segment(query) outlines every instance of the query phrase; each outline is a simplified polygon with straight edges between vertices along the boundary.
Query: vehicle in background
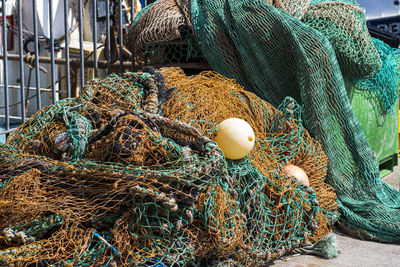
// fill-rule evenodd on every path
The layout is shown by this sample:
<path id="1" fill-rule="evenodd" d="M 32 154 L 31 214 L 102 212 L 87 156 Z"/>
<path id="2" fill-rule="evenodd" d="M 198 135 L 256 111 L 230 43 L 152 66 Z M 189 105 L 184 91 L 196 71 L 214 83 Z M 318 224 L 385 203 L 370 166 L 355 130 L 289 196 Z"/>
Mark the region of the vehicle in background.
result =
<path id="1" fill-rule="evenodd" d="M 383 41 L 392 47 L 398 48 L 400 43 L 400 0 L 357 0 L 360 6 L 363 10 L 366 16 L 368 28 L 371 36 L 379 39 Z"/>
<path id="2" fill-rule="evenodd" d="M 364 10 L 368 24 L 382 30 L 396 35 L 400 35 L 400 0 L 357 0 L 361 8 Z"/>

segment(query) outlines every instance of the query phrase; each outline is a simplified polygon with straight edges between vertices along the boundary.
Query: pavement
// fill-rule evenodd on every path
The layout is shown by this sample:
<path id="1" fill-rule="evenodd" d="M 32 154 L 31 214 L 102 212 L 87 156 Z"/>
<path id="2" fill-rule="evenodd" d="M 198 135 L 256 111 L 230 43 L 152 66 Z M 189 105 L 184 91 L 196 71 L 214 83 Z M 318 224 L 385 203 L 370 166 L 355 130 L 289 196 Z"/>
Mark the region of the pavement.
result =
<path id="1" fill-rule="evenodd" d="M 339 232 L 335 231 L 340 251 L 339 257 L 332 259 L 326 259 L 315 256 L 303 255 L 286 257 L 282 259 L 274 261 L 270 266 L 275 267 L 351 267 L 355 266 L 366 267 L 372 266 L 387 267 L 400 267 L 400 245 L 385 244 L 369 241 L 364 241 L 347 236 Z"/>
<path id="2" fill-rule="evenodd" d="M 339 257 L 329 260 L 315 256 L 303 255 L 285 257 L 279 260 L 274 261 L 270 266 L 277 267 L 351 267 L 355 266 L 366 267 L 374 266 L 385 267 L 400 267 L 400 245 L 379 243 L 370 241 L 365 241 L 348 236 L 335 230 L 336 235 L 340 252 Z M 393 172 L 383 178 L 385 182 L 397 190 L 399 190 L 400 184 L 400 166 L 395 167 Z"/>
<path id="3" fill-rule="evenodd" d="M 386 183 L 394 188 L 399 191 L 400 189 L 400 166 L 396 166 L 393 171 L 393 172 L 384 177 L 383 178 L 382 180 L 386 182 Z M 400 265 L 398 266 L 400 267 Z"/>

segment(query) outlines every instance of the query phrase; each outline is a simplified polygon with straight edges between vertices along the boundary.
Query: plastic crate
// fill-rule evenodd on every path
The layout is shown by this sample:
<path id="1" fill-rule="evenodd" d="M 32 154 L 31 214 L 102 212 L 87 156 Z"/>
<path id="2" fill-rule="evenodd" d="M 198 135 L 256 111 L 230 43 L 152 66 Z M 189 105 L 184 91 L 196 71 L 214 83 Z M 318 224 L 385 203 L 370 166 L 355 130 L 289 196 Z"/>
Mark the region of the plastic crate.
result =
<path id="1" fill-rule="evenodd" d="M 394 107 L 395 111 L 391 114 L 383 114 L 380 107 L 379 98 L 375 95 L 368 91 L 362 91 L 355 89 L 354 84 L 350 81 L 346 79 L 345 81 L 347 90 L 351 105 L 372 149 L 375 153 L 379 166 L 381 178 L 393 171 L 394 166 L 397 166 L 398 162 L 399 148 L 399 122 L 398 117 L 399 115 L 398 104 Z"/>

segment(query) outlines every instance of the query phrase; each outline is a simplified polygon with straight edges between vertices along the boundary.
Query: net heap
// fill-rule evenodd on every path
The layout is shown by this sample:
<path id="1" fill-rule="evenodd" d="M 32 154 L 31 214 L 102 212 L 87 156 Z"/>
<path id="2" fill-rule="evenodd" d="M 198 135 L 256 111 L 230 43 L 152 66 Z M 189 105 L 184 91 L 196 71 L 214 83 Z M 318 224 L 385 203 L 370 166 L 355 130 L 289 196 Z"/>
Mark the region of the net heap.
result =
<path id="1" fill-rule="evenodd" d="M 235 264 L 260 266 L 297 248 L 319 239 L 330 232 L 328 217 L 337 209 L 333 188 L 324 182 L 327 169 L 327 158 L 318 142 L 311 137 L 301 124 L 299 105 L 291 98 L 287 98 L 278 110 L 252 93 L 246 91 L 234 81 L 214 72 L 205 72 L 195 76 L 186 76 L 181 69 L 167 68 L 157 71 L 147 67 L 146 72 L 115 74 L 88 82 L 80 97 L 65 99 L 42 109 L 17 129 L 0 149 L 0 265 L 5 266 L 144 266 L 201 266 Z M 243 160 L 227 161 L 216 144 L 211 141 L 219 122 L 230 117 L 241 117 L 250 123 L 256 134 L 256 144 L 251 154 Z M 310 177 L 310 187 L 300 185 L 282 169 L 288 162 L 304 169 Z"/>
<path id="2" fill-rule="evenodd" d="M 374 102 L 379 101 L 381 108 L 376 112 L 391 113 L 396 110 L 399 97 L 399 50 L 391 48 L 381 41 L 371 38 L 366 25 L 365 16 L 355 0 L 181 0 L 159 0 L 138 16 L 130 29 L 127 39 L 130 50 L 138 57 L 153 53 L 160 56 L 153 61 L 158 64 L 160 57 L 168 64 L 182 62 L 186 55 L 173 48 L 178 40 L 183 43 L 181 31 L 190 28 L 194 46 L 211 69 L 229 78 L 235 79 L 240 85 L 277 107 L 289 96 L 295 99 L 303 109 L 302 118 L 305 127 L 313 137 L 319 141 L 328 157 L 327 181 L 336 191 L 340 214 L 340 221 L 345 227 L 353 229 L 356 236 L 386 242 L 400 242 L 400 193 L 380 180 L 377 160 L 351 107 L 344 80 L 352 80 L 357 90 L 368 91 Z M 166 5 L 174 15 L 159 16 Z M 180 18 L 180 24 L 174 23 L 173 18 Z M 187 42 L 181 46 L 188 47 L 192 42 Z M 152 57 L 148 55 L 147 60 L 152 62 Z"/>

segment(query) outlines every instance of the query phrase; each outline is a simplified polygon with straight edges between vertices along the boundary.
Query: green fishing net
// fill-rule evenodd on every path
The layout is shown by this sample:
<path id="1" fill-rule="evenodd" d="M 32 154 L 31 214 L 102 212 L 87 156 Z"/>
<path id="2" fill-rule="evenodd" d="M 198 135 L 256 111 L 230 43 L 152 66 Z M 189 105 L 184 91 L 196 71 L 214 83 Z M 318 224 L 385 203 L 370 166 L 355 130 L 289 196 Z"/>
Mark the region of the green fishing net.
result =
<path id="1" fill-rule="evenodd" d="M 316 4 L 309 7 L 301 19 L 301 21 L 324 35 L 330 42 L 335 51 L 337 60 L 343 74 L 354 78 L 363 77 L 369 75 L 374 76 L 382 67 L 380 56 L 371 39 L 365 21 L 365 16 L 363 12 L 357 5 L 352 5 L 347 3 L 336 1 L 338 2 L 325 2 Z"/>
<path id="2" fill-rule="evenodd" d="M 211 68 L 227 77 L 209 71 L 189 78 L 177 69 L 161 70 L 161 74 L 150 69 L 143 73 L 114 74 L 91 82 L 86 86 L 82 96 L 75 99 L 66 99 L 43 109 L 20 127 L 0 149 L 0 264 L 87 266 L 223 265 L 236 264 L 261 266 L 310 241 L 314 242 L 329 232 L 328 221 L 339 205 L 342 222 L 364 237 L 387 242 L 400 242 L 400 195 L 380 180 L 377 163 L 348 100 L 342 75 L 348 75 L 361 88 L 372 91 L 381 98 L 383 110 L 389 110 L 397 99 L 398 82 L 397 75 L 390 81 L 388 76 L 397 72 L 397 54 L 379 42 L 371 39 L 366 31 L 364 17 L 354 1 L 189 0 L 160 0 L 141 13 L 129 31 L 130 48 L 142 62 L 161 64 L 197 61 L 204 57 Z M 222 152 L 210 139 L 221 121 L 230 117 L 245 118 L 256 132 L 257 140 L 252 153 L 242 161 L 226 161 Z M 286 164 L 298 165 L 309 175 L 310 187 L 302 186 L 285 171 Z M 247 91 L 229 78 L 235 78 Z"/>
<path id="3" fill-rule="evenodd" d="M 400 242 L 400 194 L 380 180 L 376 159 L 368 144 L 365 136 L 350 106 L 343 80 L 342 71 L 351 75 L 371 75 L 380 70 L 382 62 L 366 30 L 364 16 L 358 11 L 356 6 L 333 2 L 322 2 L 312 6 L 304 13 L 305 23 L 261 0 L 213 0 L 192 0 L 192 22 L 195 35 L 204 57 L 213 69 L 229 77 L 234 78 L 248 90 L 252 91 L 277 106 L 287 96 L 291 96 L 300 101 L 304 111 L 304 120 L 306 128 L 323 144 L 323 148 L 329 157 L 328 172 L 328 181 L 335 189 L 342 215 L 341 220 L 351 228 L 382 241 Z M 380 93 L 397 98 L 393 90 L 398 88 L 387 88 Z M 388 105 L 392 100 L 381 97 Z M 345 26 L 342 21 L 349 22 Z"/>
<path id="4" fill-rule="evenodd" d="M 367 76 L 366 78 L 360 79 L 352 79 L 356 86 L 355 88 L 359 90 L 368 91 L 377 96 L 380 101 L 378 101 L 380 108 L 377 112 L 379 114 L 383 113 L 383 114 L 387 113 L 391 114 L 398 108 L 396 104 L 399 98 L 399 87 L 400 75 L 399 62 L 400 54 L 398 49 L 391 48 L 391 47 L 378 39 L 372 38 L 372 39 L 382 61 L 382 69 L 374 75 Z"/>

